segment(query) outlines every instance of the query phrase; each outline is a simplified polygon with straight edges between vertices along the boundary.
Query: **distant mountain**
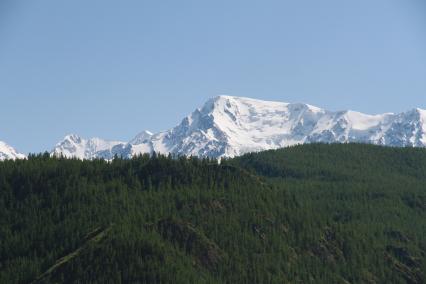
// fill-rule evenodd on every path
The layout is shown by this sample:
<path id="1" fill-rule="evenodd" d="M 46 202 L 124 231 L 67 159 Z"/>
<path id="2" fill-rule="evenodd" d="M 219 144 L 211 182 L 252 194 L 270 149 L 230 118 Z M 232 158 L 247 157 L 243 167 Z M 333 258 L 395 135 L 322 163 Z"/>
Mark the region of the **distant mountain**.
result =
<path id="1" fill-rule="evenodd" d="M 292 145 L 317 142 L 330 143 L 340 143 L 355 142 L 402 147 L 426 147 L 426 110 L 416 109 L 398 114 L 387 113 L 376 115 L 369 115 L 354 111 L 342 111 L 334 112 L 306 104 L 300 103 L 289 103 L 265 101 L 241 97 L 223 96 L 218 96 L 207 101 L 204 105 L 183 119 L 181 123 L 172 129 L 154 134 L 146 130 L 139 134 L 129 142 L 105 141 L 97 138 L 86 140 L 75 135 L 69 135 L 53 149 L 52 153 L 88 159 L 97 157 L 109 159 L 116 155 L 124 157 L 131 157 L 138 154 L 155 152 L 218 158 L 239 156 L 245 153 L 280 148 Z"/>
<path id="2" fill-rule="evenodd" d="M 125 142 L 115 141 L 108 141 L 98 138 L 85 139 L 78 136 L 79 135 L 71 134 L 65 137 L 62 141 L 57 144 L 51 152 L 52 155 L 58 156 L 62 156 L 70 158 L 73 157 L 81 159 L 105 158 L 109 158 L 114 155 L 112 155 L 114 147 L 127 144 Z"/>
<path id="3" fill-rule="evenodd" d="M 1 160 L 16 159 L 22 159 L 26 157 L 24 154 L 18 153 L 15 149 L 4 142 L 2 141 L 0 141 L 0 162 Z"/>

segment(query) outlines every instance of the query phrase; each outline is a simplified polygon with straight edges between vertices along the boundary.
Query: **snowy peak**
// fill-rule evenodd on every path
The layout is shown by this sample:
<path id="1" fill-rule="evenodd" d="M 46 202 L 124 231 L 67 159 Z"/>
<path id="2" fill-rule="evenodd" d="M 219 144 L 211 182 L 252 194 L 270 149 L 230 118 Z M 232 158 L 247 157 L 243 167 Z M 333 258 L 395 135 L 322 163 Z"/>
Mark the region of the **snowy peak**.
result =
<path id="1" fill-rule="evenodd" d="M 73 134 L 70 134 L 65 136 L 63 140 L 57 144 L 51 152 L 52 155 L 57 156 L 63 156 L 68 158 L 91 159 L 101 157 L 101 154 L 105 155 L 106 153 L 112 151 L 113 147 L 125 143 L 118 141 L 109 141 L 98 138 L 84 139 L 77 135 Z"/>
<path id="2" fill-rule="evenodd" d="M 394 115 L 392 118 L 392 122 L 389 126 L 383 138 L 383 143 L 380 144 L 384 145 L 410 147 L 426 147 L 426 137 L 425 110 L 417 108 L 406 112 Z"/>
<path id="3" fill-rule="evenodd" d="M 291 122 L 296 123 L 326 112 L 324 110 L 307 104 L 297 103 L 290 104 L 290 103 L 267 101 L 258 100 L 247 98 L 224 96 L 219 96 L 210 101 L 201 109 L 201 113 L 206 113 L 206 110 L 213 117 L 214 121 L 218 126 L 223 127 L 239 126 L 248 129 L 259 126 L 258 123 L 265 122 L 262 126 L 267 128 L 274 125 L 289 123 Z"/>
<path id="4" fill-rule="evenodd" d="M 136 145 L 141 144 L 145 142 L 150 139 L 153 135 L 154 134 L 149 131 L 145 130 L 135 136 L 129 143 L 133 145 Z"/>
<path id="5" fill-rule="evenodd" d="M 23 154 L 17 152 L 14 148 L 2 141 L 0 141 L 0 161 L 12 159 L 12 160 L 17 159 L 23 159 L 27 157 Z"/>
<path id="6" fill-rule="evenodd" d="M 301 139 L 296 137 L 306 135 L 306 132 L 313 131 L 314 121 L 327 111 L 307 104 L 296 103 L 292 104 L 280 102 L 264 101 L 247 98 L 224 96 L 220 96 L 209 100 L 202 108 L 196 110 L 177 127 L 175 133 L 185 133 L 186 137 L 194 137 L 187 142 L 181 141 L 185 144 L 194 144 L 194 139 L 202 140 L 197 147 L 193 147 L 191 154 L 195 155 L 230 156 L 234 156 L 253 151 L 286 146 L 292 144 L 295 138 L 299 143 Z M 283 137 L 291 135 L 293 131 L 296 136 L 286 141 Z"/>

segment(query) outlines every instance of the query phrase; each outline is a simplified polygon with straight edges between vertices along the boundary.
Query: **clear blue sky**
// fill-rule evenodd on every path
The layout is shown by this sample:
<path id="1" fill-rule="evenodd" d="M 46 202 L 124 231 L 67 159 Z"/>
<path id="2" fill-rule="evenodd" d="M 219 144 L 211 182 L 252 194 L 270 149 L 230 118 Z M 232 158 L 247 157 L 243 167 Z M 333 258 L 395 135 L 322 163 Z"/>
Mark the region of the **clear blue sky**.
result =
<path id="1" fill-rule="evenodd" d="M 426 108 L 426 0 L 279 0 L 275 1 L 227 0 L 166 0 L 160 1 L 128 0 L 124 1 L 94 0 L 0 0 L 0 138 L 24 153 L 48 150 L 68 133 L 75 133 L 87 137 L 97 136 L 108 139 L 128 140 L 142 129 L 157 131 L 167 129 L 179 123 L 182 118 L 210 97 L 221 94 L 291 102 L 305 102 L 332 110 L 351 109 L 369 113 L 398 112 L 415 107 Z"/>

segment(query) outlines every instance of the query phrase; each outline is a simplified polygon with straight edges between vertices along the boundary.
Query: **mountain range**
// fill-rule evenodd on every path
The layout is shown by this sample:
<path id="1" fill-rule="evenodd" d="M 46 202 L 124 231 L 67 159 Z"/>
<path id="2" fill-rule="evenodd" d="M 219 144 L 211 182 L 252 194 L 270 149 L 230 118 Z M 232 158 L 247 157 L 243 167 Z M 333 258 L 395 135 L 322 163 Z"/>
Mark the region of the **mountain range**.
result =
<path id="1" fill-rule="evenodd" d="M 75 134 L 68 135 L 51 149 L 51 155 L 89 159 L 97 158 L 112 159 L 115 155 L 127 158 L 144 153 L 158 152 L 158 153 L 218 158 L 239 156 L 245 153 L 279 148 L 299 144 L 319 142 L 324 143 L 345 143 L 354 142 L 401 147 L 426 147 L 426 110 L 417 108 L 397 114 L 389 113 L 374 115 L 370 115 L 354 111 L 330 111 L 307 104 L 265 101 L 248 98 L 227 96 L 218 96 L 209 100 L 202 106 L 183 119 L 180 124 L 168 130 L 156 133 L 145 131 L 141 132 L 128 142 L 116 141 L 108 141 L 98 138 L 85 139 Z M 2 142 L 0 146 L 0 159 L 11 159 L 25 157 L 17 152 L 13 148 Z"/>

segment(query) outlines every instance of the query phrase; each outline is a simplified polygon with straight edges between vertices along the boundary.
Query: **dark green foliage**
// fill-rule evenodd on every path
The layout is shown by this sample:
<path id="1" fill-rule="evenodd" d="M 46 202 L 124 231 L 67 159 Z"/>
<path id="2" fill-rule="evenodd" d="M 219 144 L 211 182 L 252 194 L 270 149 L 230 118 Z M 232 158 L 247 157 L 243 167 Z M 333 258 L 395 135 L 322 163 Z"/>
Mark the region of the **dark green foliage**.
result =
<path id="1" fill-rule="evenodd" d="M 426 267 L 426 153 L 425 149 L 391 148 L 352 144 L 342 145 L 313 144 L 247 155 L 217 164 L 215 160 L 144 155 L 130 160 L 115 159 L 111 162 L 53 158 L 46 155 L 35 155 L 26 160 L 0 162 L 0 283 L 76 283 L 284 283 L 424 283 Z"/>

